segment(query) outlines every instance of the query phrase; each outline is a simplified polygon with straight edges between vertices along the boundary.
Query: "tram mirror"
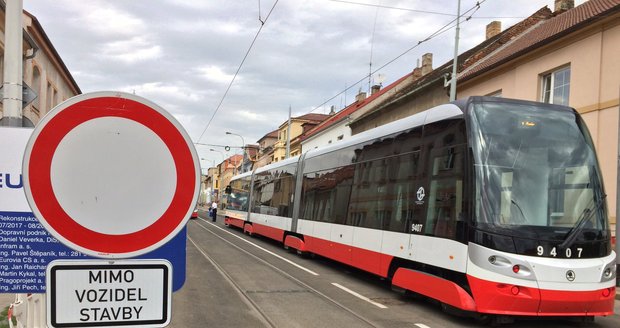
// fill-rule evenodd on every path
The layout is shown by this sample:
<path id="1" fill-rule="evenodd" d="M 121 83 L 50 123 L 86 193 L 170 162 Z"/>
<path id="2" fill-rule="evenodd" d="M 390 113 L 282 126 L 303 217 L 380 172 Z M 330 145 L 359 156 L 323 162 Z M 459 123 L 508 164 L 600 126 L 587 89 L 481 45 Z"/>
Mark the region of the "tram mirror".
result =
<path id="1" fill-rule="evenodd" d="M 227 194 L 231 194 L 232 193 L 232 189 L 230 185 L 228 185 L 225 189 L 225 193 Z"/>

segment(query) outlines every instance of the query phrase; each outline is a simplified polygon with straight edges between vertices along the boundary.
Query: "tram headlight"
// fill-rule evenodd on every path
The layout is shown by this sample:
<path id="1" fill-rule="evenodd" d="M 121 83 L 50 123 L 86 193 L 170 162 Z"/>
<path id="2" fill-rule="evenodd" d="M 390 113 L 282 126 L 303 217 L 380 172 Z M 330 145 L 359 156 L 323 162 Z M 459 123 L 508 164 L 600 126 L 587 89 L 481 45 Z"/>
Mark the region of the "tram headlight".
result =
<path id="1" fill-rule="evenodd" d="M 604 269 L 602 274 L 601 281 L 608 281 L 616 278 L 616 266 L 615 261 L 606 265 Z"/>
<path id="2" fill-rule="evenodd" d="M 494 256 L 490 256 L 488 259 L 491 264 L 495 264 L 496 262 L 496 257 Z"/>

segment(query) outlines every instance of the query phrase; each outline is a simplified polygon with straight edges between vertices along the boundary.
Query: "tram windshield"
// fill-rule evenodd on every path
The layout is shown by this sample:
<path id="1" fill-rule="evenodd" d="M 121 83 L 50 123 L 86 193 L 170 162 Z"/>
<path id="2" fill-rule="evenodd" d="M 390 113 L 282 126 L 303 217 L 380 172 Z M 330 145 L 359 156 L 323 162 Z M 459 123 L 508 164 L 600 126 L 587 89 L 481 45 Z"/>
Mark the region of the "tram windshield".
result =
<path id="1" fill-rule="evenodd" d="M 230 185 L 229 193 L 227 198 L 227 202 L 226 209 L 234 210 L 247 211 L 248 209 L 248 201 L 251 176 L 247 176 L 237 180 L 232 181 Z"/>
<path id="2" fill-rule="evenodd" d="M 554 240 L 569 248 L 575 240 L 601 240 L 607 238 L 608 223 L 601 177 L 593 145 L 584 122 L 577 114 L 569 110 L 552 106 L 539 106 L 534 103 L 482 102 L 474 104 L 471 112 L 470 129 L 473 150 L 476 192 L 475 203 L 475 218 L 477 227 L 493 227 L 514 236 Z"/>

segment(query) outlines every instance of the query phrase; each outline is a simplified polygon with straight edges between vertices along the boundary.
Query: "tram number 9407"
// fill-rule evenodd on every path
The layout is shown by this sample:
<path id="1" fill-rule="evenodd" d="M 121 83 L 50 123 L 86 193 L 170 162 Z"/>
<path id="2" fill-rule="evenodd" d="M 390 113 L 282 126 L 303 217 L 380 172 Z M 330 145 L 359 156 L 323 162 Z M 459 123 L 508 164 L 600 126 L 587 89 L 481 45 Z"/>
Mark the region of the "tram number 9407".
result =
<path id="1" fill-rule="evenodd" d="M 582 252 L 583 252 L 583 248 L 576 248 L 576 251 L 574 251 L 570 248 L 566 248 L 564 251 L 564 254 L 566 258 L 573 258 L 571 257 L 581 258 Z M 537 245 L 537 255 L 540 256 L 544 256 L 547 254 L 544 247 L 539 245 L 538 247 Z M 558 255 L 557 247 L 552 247 L 549 252 L 548 255 L 552 257 L 557 257 Z M 560 256 L 562 255 L 561 253 Z"/>

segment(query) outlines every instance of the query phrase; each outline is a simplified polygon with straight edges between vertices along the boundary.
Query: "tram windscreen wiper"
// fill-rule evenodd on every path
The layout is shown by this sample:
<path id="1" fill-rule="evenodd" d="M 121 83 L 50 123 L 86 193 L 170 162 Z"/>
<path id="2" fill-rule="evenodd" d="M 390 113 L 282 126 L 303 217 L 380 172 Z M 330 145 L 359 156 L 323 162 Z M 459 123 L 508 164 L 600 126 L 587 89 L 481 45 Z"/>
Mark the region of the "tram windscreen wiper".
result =
<path id="1" fill-rule="evenodd" d="M 597 213 L 602 205 L 605 201 L 607 195 L 602 195 L 601 197 L 595 205 L 593 209 L 588 208 L 584 209 L 581 216 L 573 227 L 568 233 L 564 241 L 559 246 L 559 248 L 565 248 L 570 246 L 573 244 L 577 237 L 585 227 L 585 223 L 590 220 L 593 215 Z"/>

